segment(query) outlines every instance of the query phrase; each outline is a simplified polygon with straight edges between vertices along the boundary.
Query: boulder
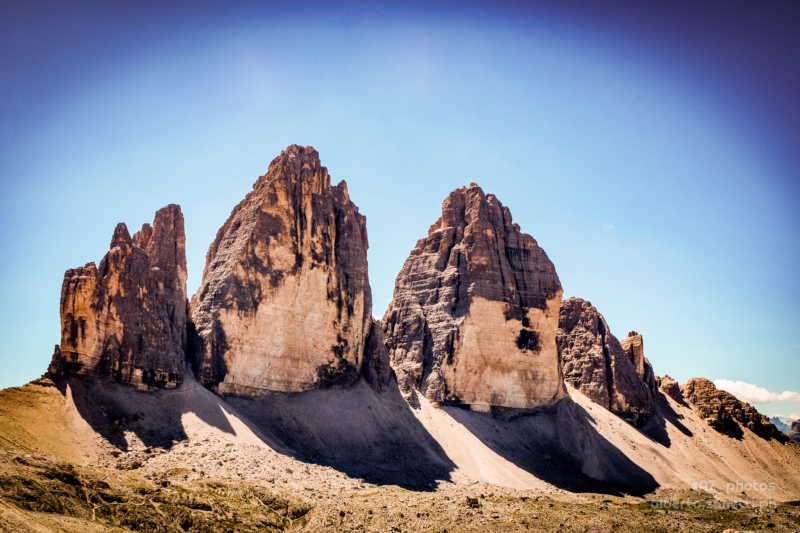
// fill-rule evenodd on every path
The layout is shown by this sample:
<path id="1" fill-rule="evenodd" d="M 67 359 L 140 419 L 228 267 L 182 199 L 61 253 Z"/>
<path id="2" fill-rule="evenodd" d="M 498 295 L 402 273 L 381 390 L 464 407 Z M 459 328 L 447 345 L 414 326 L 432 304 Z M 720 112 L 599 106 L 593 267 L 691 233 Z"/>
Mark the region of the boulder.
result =
<path id="1" fill-rule="evenodd" d="M 118 224 L 112 237 L 110 249 L 97 268 L 94 262 L 66 272 L 62 286 L 60 309 L 61 323 L 61 343 L 57 346 L 46 375 L 52 378 L 73 375 L 115 380 L 145 390 L 176 387 L 181 384 L 185 368 L 188 305 L 186 287 L 187 276 L 185 246 L 184 220 L 179 205 L 170 205 L 157 212 L 152 226 L 145 224 L 140 232 L 131 237 L 125 224 Z"/>
<path id="2" fill-rule="evenodd" d="M 372 299 L 368 280 L 366 220 L 351 201 L 345 181 L 331 187 L 330 177 L 314 148 L 291 145 L 270 163 L 268 172 L 257 180 L 252 191 L 232 212 L 209 248 L 201 287 L 192 300 L 192 361 L 197 379 L 216 393 L 254 396 L 271 392 L 299 392 L 324 387 L 353 387 L 359 380 L 368 336 L 372 328 Z"/>
<path id="3" fill-rule="evenodd" d="M 494 195 L 487 195 L 475 184 L 452 191 L 443 204 L 441 217 L 430 227 L 427 237 L 418 241 L 396 279 L 393 299 L 381 322 L 386 343 L 401 391 L 413 406 L 416 402 L 415 390 L 436 404 L 461 404 L 482 412 L 497 408 L 527 409 L 555 403 L 566 395 L 560 370 L 555 340 L 562 289 L 553 264 L 532 236 L 522 233 L 509 212 Z"/>
<path id="4" fill-rule="evenodd" d="M 787 439 L 769 420 L 766 416 L 762 415 L 748 403 L 742 402 L 733 395 L 726 391 L 718 389 L 710 380 L 703 378 L 693 378 L 681 387 L 682 395 L 691 406 L 711 427 L 720 431 L 739 432 L 743 428 L 747 428 L 756 434 L 768 438 L 772 438 L 782 441 Z"/>
<path id="5" fill-rule="evenodd" d="M 624 418 L 636 422 L 640 422 L 655 411 L 654 397 L 656 386 L 652 368 L 644 356 L 642 337 L 637 334 L 629 336 L 624 344 L 619 342 L 611 332 L 605 319 L 590 302 L 574 297 L 562 302 L 560 313 L 558 334 L 556 338 L 565 381 L 577 389 L 596 403 Z"/>

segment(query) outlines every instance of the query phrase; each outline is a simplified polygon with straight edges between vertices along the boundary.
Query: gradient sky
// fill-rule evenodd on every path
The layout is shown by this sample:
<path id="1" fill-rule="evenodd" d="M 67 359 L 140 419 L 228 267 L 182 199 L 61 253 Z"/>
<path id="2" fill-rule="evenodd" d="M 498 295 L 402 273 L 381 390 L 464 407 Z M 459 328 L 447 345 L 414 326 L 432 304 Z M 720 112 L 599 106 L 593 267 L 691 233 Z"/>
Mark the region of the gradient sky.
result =
<path id="1" fill-rule="evenodd" d="M 773 392 L 800 391 L 800 43 L 800 5 L 796 2 L 678 1 L 652 2 L 406 3 L 402 4 L 219 2 L 44 2 L 11 0 L 0 3 L 0 369 L 0 387 L 20 385 L 42 374 L 59 339 L 58 303 L 64 270 L 102 259 L 116 223 L 124 220 L 133 232 L 169 202 L 181 204 L 186 220 L 190 294 L 199 287 L 206 250 L 225 219 L 281 150 L 293 143 L 315 146 L 334 181 L 347 180 L 352 200 L 368 218 L 370 278 L 378 317 L 391 301 L 395 276 L 417 240 L 440 215 L 441 203 L 450 191 L 474 181 L 507 205 L 524 232 L 534 236 L 555 264 L 567 297 L 578 296 L 593 302 L 619 338 L 633 328 L 644 335 L 646 353 L 658 375 L 669 374 L 681 382 L 696 376 L 746 382 Z M 800 412 L 800 403 L 756 404 L 766 414 Z"/>

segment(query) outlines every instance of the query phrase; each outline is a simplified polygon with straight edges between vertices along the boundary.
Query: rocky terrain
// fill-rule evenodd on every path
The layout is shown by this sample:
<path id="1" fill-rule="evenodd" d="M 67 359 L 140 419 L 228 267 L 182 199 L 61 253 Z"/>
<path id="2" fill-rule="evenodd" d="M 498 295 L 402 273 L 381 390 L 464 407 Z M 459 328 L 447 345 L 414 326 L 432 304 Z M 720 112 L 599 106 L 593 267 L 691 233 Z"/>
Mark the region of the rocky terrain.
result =
<path id="1" fill-rule="evenodd" d="M 318 153 L 313 148 L 292 145 L 270 163 L 269 171 L 255 182 L 253 190 L 233 211 L 209 249 L 201 287 L 192 300 L 193 339 L 192 360 L 197 377 L 206 386 L 221 394 L 256 395 L 271 391 L 298 392 L 328 386 L 352 387 L 358 382 L 368 335 L 372 328 L 372 306 L 367 267 L 367 222 L 350 200 L 344 180 L 333 188 L 327 169 L 321 165 Z"/>
<path id="2" fill-rule="evenodd" d="M 656 380 L 659 390 L 676 402 L 681 405 L 686 405 L 679 383 L 668 375 L 657 377 Z"/>
<path id="3" fill-rule="evenodd" d="M 437 409 L 421 396 L 421 410 L 410 409 L 395 387 L 395 396 L 380 394 L 364 384 L 348 390 L 332 389 L 272 397 L 221 399 L 188 377 L 179 389 L 143 394 L 130 387 L 82 382 L 72 378 L 58 384 L 45 380 L 0 392 L 0 531 L 135 531 L 139 532 L 320 531 L 625 531 L 800 531 L 800 510 L 794 502 L 800 490 L 800 469 L 786 466 L 800 464 L 800 447 L 766 440 L 744 428 L 741 442 L 715 431 L 691 409 L 663 398 L 648 424 L 638 430 L 571 388 L 560 409 L 512 419 L 445 406 Z M 592 476 L 601 477 L 616 469 L 622 478 L 640 478 L 641 491 L 612 483 L 593 483 L 576 462 Z M 750 485 L 739 488 L 736 483 L 754 479 L 775 483 L 774 489 Z M 382 457 L 362 452 L 370 446 Z M 270 414 L 256 421 L 251 413 Z"/>
<path id="4" fill-rule="evenodd" d="M 145 224 L 132 238 L 125 224 L 118 224 L 111 241 L 110 250 L 97 267 L 92 263 L 66 272 L 62 286 L 60 310 L 61 318 L 61 343 L 56 348 L 48 372 L 50 376 L 83 375 L 93 378 L 106 378 L 133 385 L 141 389 L 172 388 L 180 385 L 184 375 L 187 341 L 187 315 L 188 305 L 186 287 L 187 272 L 183 215 L 178 205 L 170 205 L 157 212 L 152 226 Z"/>
<path id="5" fill-rule="evenodd" d="M 562 289 L 553 264 L 531 236 L 523 233 L 513 221 L 509 210 L 493 195 L 473 184 L 453 191 L 442 204 L 442 216 L 430 227 L 427 238 L 420 239 L 396 279 L 393 299 L 382 320 L 385 340 L 400 387 L 408 399 L 414 401 L 416 391 L 437 404 L 461 404 L 484 412 L 496 407 L 524 409 L 553 404 L 565 395 L 555 340 Z"/>
<path id="6" fill-rule="evenodd" d="M 562 302 L 559 319 L 559 327 L 556 338 L 565 381 L 580 391 L 596 403 L 626 419 L 641 423 L 655 411 L 656 384 L 651 365 L 644 356 L 642 337 L 633 331 L 621 344 L 612 333 L 604 318 L 591 303 L 579 298 L 570 298 Z"/>
<path id="7" fill-rule="evenodd" d="M 719 430 L 740 433 L 745 427 L 757 434 L 766 437 L 779 440 L 786 440 L 785 435 L 778 430 L 769 420 L 766 416 L 762 415 L 753 407 L 746 403 L 740 401 L 734 396 L 726 391 L 717 389 L 711 381 L 703 378 L 693 378 L 681 387 L 682 395 L 705 421 L 712 427 Z"/>
<path id="8" fill-rule="evenodd" d="M 800 444 L 800 420 L 798 420 L 793 422 L 790 430 L 789 437 L 791 441 L 795 443 Z"/>

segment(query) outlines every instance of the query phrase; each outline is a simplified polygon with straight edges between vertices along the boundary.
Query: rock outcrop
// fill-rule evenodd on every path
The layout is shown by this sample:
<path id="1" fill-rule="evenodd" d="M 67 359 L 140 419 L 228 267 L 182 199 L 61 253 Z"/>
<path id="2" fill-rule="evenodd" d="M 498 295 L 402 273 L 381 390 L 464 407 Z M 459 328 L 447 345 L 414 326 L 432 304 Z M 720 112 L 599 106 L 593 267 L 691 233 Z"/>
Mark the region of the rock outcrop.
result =
<path id="1" fill-rule="evenodd" d="M 192 300 L 193 339 L 191 356 L 198 381 L 220 394 L 257 395 L 271 391 L 296 392 L 330 386 L 351 387 L 359 380 L 368 334 L 372 328 L 371 293 L 368 280 L 366 219 L 350 199 L 345 181 L 331 187 L 328 170 L 321 165 L 318 153 L 313 148 L 291 145 L 270 163 L 268 172 L 257 180 L 252 191 L 232 212 L 209 249 L 201 287 Z"/>
<path id="2" fill-rule="evenodd" d="M 657 378 L 657 383 L 660 390 L 667 396 L 671 398 L 678 403 L 682 405 L 686 405 L 686 402 L 681 391 L 679 383 L 668 375 Z"/>
<path id="3" fill-rule="evenodd" d="M 789 437 L 791 441 L 797 444 L 800 444 L 800 420 L 797 420 L 792 423 L 791 430 L 789 434 Z"/>
<path id="4" fill-rule="evenodd" d="M 416 400 L 413 391 L 417 390 L 434 403 L 466 404 L 475 410 L 487 411 L 494 407 L 526 409 L 554 403 L 565 396 L 555 340 L 562 289 L 553 264 L 531 236 L 523 233 L 513 221 L 509 210 L 493 195 L 487 195 L 475 184 L 453 191 L 443 203 L 441 217 L 430 227 L 427 237 L 418 241 L 396 279 L 393 299 L 382 321 L 386 343 L 401 391 L 413 406 Z"/>
<path id="5" fill-rule="evenodd" d="M 116 227 L 111 243 L 111 248 L 97 268 L 93 262 L 83 267 L 67 270 L 63 281 L 60 306 L 61 324 L 61 343 L 56 348 L 47 375 L 54 378 L 67 375 L 107 378 L 145 390 L 159 388 L 173 388 L 181 384 L 184 375 L 187 339 L 187 318 L 186 265 L 184 220 L 179 205 L 170 205 L 157 212 L 152 226 L 146 224 L 131 238 L 126 226 L 121 223 Z"/>
<path id="6" fill-rule="evenodd" d="M 634 332 L 621 344 L 612 333 L 604 318 L 590 302 L 574 297 L 561 302 L 558 334 L 556 338 L 565 381 L 598 404 L 626 419 L 638 422 L 655 411 L 654 397 L 656 386 L 652 368 L 644 356 L 642 338 Z"/>
<path id="7" fill-rule="evenodd" d="M 693 378 L 681 387 L 682 395 L 686 400 L 711 427 L 721 431 L 739 432 L 741 426 L 749 429 L 758 435 L 783 441 L 787 438 L 772 424 L 766 416 L 762 415 L 748 403 L 742 402 L 733 395 L 726 391 L 718 389 L 710 380 L 703 378 Z"/>

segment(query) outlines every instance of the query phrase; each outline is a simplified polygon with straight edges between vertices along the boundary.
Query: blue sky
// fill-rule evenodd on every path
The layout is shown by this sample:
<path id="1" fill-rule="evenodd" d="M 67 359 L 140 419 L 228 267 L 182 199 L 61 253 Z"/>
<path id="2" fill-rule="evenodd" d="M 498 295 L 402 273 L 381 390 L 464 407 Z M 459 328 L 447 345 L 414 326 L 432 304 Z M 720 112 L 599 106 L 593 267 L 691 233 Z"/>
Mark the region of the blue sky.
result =
<path id="1" fill-rule="evenodd" d="M 555 264 L 566 294 L 591 300 L 620 338 L 633 328 L 645 335 L 646 354 L 659 374 L 669 374 L 681 382 L 695 376 L 746 382 L 776 393 L 800 390 L 800 310 L 797 305 L 800 216 L 800 7 L 781 2 L 576 2 L 395 4 L 225 3 L 11 2 L 0 5 L 0 286 L 0 387 L 17 386 L 41 375 L 59 338 L 58 300 L 64 270 L 103 258 L 116 222 L 125 221 L 133 231 L 169 202 L 181 204 L 186 220 L 190 294 L 199 286 L 206 251 L 219 227 L 280 150 L 293 143 L 315 146 L 335 181 L 346 180 L 353 200 L 368 218 L 370 278 L 378 317 L 388 307 L 396 274 L 415 243 L 440 214 L 441 203 L 451 190 L 474 181 L 507 205 L 522 229 L 536 238 Z M 800 412 L 800 402 L 757 404 L 767 414 Z"/>

